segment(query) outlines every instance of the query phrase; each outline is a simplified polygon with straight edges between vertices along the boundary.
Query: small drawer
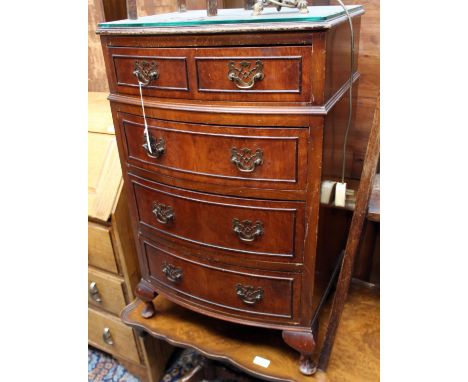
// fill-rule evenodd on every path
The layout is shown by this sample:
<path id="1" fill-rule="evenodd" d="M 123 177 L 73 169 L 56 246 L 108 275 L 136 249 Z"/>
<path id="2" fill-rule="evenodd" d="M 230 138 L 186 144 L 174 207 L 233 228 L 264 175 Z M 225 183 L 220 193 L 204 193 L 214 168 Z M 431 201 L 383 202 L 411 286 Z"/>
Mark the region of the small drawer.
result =
<path id="1" fill-rule="evenodd" d="M 120 128 L 124 143 L 126 159 L 128 163 L 140 168 L 173 177 L 200 182 L 244 187 L 289 190 L 305 190 L 307 167 L 307 141 L 308 129 L 298 128 L 278 129 L 277 127 L 265 128 L 230 127 L 173 122 L 147 118 L 151 151 L 150 153 L 144 132 L 144 120 L 139 116 L 119 113 Z"/>
<path id="2" fill-rule="evenodd" d="M 311 66 L 311 56 L 312 50 L 310 46 L 285 46 L 283 47 L 253 47 L 213 48 L 200 49 L 196 53 L 194 58 L 196 69 L 198 98 L 209 100 L 250 101 L 275 101 L 279 102 L 300 101 L 311 101 L 311 87 L 310 76 L 308 71 Z"/>
<path id="3" fill-rule="evenodd" d="M 88 269 L 88 302 L 93 305 L 101 308 L 113 314 L 119 315 L 122 309 L 125 307 L 126 303 L 123 289 L 124 281 L 119 277 L 95 270 L 96 269 Z"/>
<path id="4" fill-rule="evenodd" d="M 110 353 L 116 355 L 123 357 L 133 362 L 140 363 L 140 358 L 138 352 L 134 334 L 132 329 L 124 324 L 118 319 L 105 313 L 99 312 L 91 308 L 88 308 L 88 340 L 90 344 Z"/>
<path id="5" fill-rule="evenodd" d="M 312 46 L 244 47 L 232 47 L 214 48 L 206 47 L 192 48 L 188 47 L 172 48 L 164 48 L 121 46 L 109 46 L 107 51 L 111 69 L 111 92 L 139 95 L 139 81 L 142 85 L 143 95 L 151 97 L 250 102 L 254 101 L 293 102 L 313 102 L 312 89 L 313 76 L 317 75 L 312 69 Z"/>
<path id="6" fill-rule="evenodd" d="M 194 258 L 190 259 L 173 252 L 174 250 L 155 243 L 143 237 L 140 237 L 143 253 L 147 261 L 150 281 L 159 289 L 163 289 L 166 293 L 175 295 L 179 298 L 208 309 L 227 313 L 236 316 L 244 315 L 272 321 L 285 321 L 292 322 L 297 317 L 298 306 L 294 301 L 299 302 L 300 282 L 301 275 L 296 273 L 274 272 L 262 271 L 261 274 L 252 269 L 230 266 L 217 267 Z"/>
<path id="7" fill-rule="evenodd" d="M 118 273 L 118 269 L 114 255 L 111 237 L 109 228 L 94 223 L 88 222 L 88 264 L 113 273 Z"/>
<path id="8" fill-rule="evenodd" d="M 144 96 L 149 96 L 179 98 L 191 98 L 190 93 L 187 69 L 188 51 L 185 49 L 170 49 L 126 48 L 114 48 L 110 47 L 109 51 L 111 62 L 113 68 L 112 75 L 114 79 L 116 88 L 119 93 L 139 95 L 139 82 L 141 82 Z"/>
<path id="9" fill-rule="evenodd" d="M 305 202 L 268 201 L 220 196 L 195 192 L 167 186 L 130 175 L 130 181 L 134 191 L 140 225 L 143 230 L 161 234 L 170 239 L 200 246 L 200 252 L 204 252 L 202 247 L 214 249 L 229 256 L 239 258 L 251 257 L 264 260 L 294 262 L 298 263 L 302 262 Z"/>

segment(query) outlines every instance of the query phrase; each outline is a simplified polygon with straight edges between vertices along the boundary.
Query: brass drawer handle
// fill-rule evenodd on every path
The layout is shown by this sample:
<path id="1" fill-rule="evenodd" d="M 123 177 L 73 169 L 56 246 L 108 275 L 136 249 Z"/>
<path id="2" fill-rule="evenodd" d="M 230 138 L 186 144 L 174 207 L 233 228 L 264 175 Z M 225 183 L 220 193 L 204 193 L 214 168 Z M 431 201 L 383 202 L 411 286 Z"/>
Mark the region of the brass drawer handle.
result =
<path id="1" fill-rule="evenodd" d="M 141 146 L 146 150 L 147 155 L 152 158 L 159 158 L 164 154 L 166 149 L 165 145 L 165 141 L 164 138 L 156 139 L 153 137 L 148 132 L 149 136 L 149 141 L 151 148 L 151 152 L 145 139 L 145 143 Z"/>
<path id="2" fill-rule="evenodd" d="M 158 202 L 153 203 L 153 213 L 156 217 L 157 221 L 163 224 L 166 224 L 175 219 L 175 214 L 172 208 L 172 207 L 166 205 Z"/>
<path id="3" fill-rule="evenodd" d="M 255 82 L 263 80 L 264 76 L 263 67 L 263 63 L 261 60 L 257 60 L 255 66 L 251 69 L 251 62 L 247 61 L 241 61 L 238 67 L 236 67 L 236 63 L 233 61 L 228 62 L 228 74 L 227 76 L 230 81 L 233 81 L 236 86 L 240 89 L 250 89 L 254 86 Z"/>
<path id="4" fill-rule="evenodd" d="M 260 149 L 258 147 L 252 155 L 252 150 L 245 148 L 239 150 L 234 147 L 231 150 L 231 162 L 235 164 L 239 171 L 244 172 L 253 172 L 257 166 L 263 165 L 263 151 Z"/>
<path id="5" fill-rule="evenodd" d="M 236 295 L 245 303 L 249 305 L 254 305 L 258 302 L 263 299 L 264 295 L 264 291 L 262 287 L 255 288 L 252 286 L 237 284 L 235 290 L 236 288 Z"/>
<path id="6" fill-rule="evenodd" d="M 156 61 L 139 61 L 135 61 L 133 74 L 137 77 L 137 79 L 142 85 L 147 86 L 153 81 L 159 79 L 159 72 L 157 68 L 157 64 Z"/>
<path id="7" fill-rule="evenodd" d="M 181 281 L 183 277 L 183 273 L 182 269 L 176 266 L 166 263 L 168 262 L 163 262 L 162 265 L 162 271 L 166 276 L 167 279 L 172 282 L 176 283 Z"/>
<path id="8" fill-rule="evenodd" d="M 102 338 L 105 343 L 109 345 L 114 345 L 114 341 L 113 341 L 111 333 L 109 328 L 107 327 L 105 327 L 103 331 Z"/>
<path id="9" fill-rule="evenodd" d="M 95 302 L 100 303 L 102 302 L 102 298 L 101 298 L 99 290 L 96 283 L 94 281 L 89 284 L 89 294 L 90 296 Z"/>
<path id="10" fill-rule="evenodd" d="M 264 234 L 264 229 L 262 221 L 257 221 L 253 223 L 249 220 L 240 221 L 239 219 L 233 218 L 232 223 L 233 231 L 236 233 L 240 240 L 248 242 L 252 242 L 258 237 Z"/>

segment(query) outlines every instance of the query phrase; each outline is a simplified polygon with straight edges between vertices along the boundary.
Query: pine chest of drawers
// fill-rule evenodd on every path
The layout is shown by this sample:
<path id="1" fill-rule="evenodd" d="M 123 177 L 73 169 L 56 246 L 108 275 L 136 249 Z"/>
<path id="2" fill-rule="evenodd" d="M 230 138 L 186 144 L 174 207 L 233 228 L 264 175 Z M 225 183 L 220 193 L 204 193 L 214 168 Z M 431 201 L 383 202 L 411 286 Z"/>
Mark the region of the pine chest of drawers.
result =
<path id="1" fill-rule="evenodd" d="M 315 345 L 317 322 L 313 319 L 325 286 L 331 275 L 330 259 L 320 259 L 317 248 L 321 179 L 331 166 L 329 151 L 342 146 L 342 138 L 328 143 L 327 130 L 343 130 L 346 123 L 346 97 L 349 86 L 349 33 L 346 18 L 341 14 L 330 21 L 324 22 L 202 26 L 198 27 L 145 27 L 99 28 L 110 89 L 110 99 L 124 178 L 128 193 L 134 233 L 139 245 L 139 256 L 142 278 L 136 289 L 136 295 L 147 303 L 143 317 L 148 318 L 156 314 L 152 302 L 158 293 L 189 309 L 221 319 L 243 324 L 282 330 L 285 342 L 300 353 L 300 368 L 303 373 L 310 374 L 313 368 L 311 358 Z M 358 42 L 360 7 L 353 12 L 355 30 Z M 146 137 L 139 81 L 141 85 L 148 132 Z"/>

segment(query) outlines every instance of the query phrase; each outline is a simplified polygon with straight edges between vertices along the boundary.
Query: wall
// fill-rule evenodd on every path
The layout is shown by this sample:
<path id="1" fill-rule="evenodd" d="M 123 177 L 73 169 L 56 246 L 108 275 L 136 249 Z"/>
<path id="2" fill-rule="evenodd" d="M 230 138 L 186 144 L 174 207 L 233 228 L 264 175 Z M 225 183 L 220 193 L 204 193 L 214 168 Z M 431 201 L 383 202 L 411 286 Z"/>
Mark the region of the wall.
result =
<path id="1" fill-rule="evenodd" d="M 99 22 L 104 20 L 104 14 L 103 9 L 100 5 L 100 0 L 88 0 L 88 91 L 97 91 L 106 92 L 108 91 L 108 87 L 103 56 L 99 37 L 96 33 L 96 27 Z"/>

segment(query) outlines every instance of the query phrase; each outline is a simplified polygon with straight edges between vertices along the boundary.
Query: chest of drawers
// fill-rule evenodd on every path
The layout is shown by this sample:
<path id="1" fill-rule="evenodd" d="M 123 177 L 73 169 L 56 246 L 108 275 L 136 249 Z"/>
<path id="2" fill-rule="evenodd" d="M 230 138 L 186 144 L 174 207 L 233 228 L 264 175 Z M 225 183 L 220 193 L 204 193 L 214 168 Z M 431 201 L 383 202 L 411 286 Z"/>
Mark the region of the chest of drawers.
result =
<path id="1" fill-rule="evenodd" d="M 329 22 L 232 25 L 188 27 L 101 26 L 100 32 L 109 83 L 111 104 L 119 151 L 139 255 L 142 277 L 135 294 L 147 304 L 142 316 L 149 318 L 156 314 L 152 302 L 158 293 L 187 308 L 217 318 L 243 324 L 282 330 L 284 341 L 300 353 L 300 369 L 305 375 L 313 372 L 311 357 L 315 347 L 317 322 L 314 317 L 331 272 L 330 259 L 321 259 L 317 252 L 320 188 L 324 168 L 331 167 L 324 148 L 328 143 L 332 149 L 341 145 L 343 141 L 324 142 L 327 129 L 344 129 L 346 122 L 346 95 L 349 88 L 349 34 L 345 16 L 339 14 Z M 352 12 L 358 41 L 360 7 Z M 139 88 L 140 81 L 148 133 L 146 138 Z"/>

